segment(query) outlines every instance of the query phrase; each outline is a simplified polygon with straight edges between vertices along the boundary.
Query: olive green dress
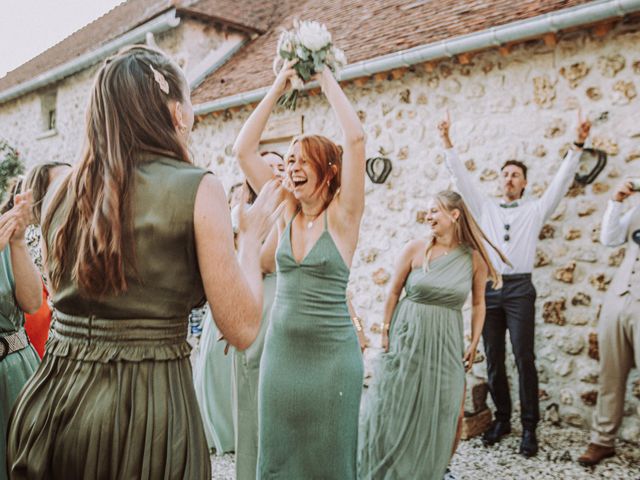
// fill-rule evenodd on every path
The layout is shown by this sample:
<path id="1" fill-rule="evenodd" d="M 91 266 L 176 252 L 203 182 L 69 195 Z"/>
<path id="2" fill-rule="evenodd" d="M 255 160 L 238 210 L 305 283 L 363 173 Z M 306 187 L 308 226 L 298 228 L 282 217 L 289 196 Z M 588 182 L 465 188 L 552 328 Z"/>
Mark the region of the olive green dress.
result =
<path id="1" fill-rule="evenodd" d="M 372 383 L 363 403 L 359 474 L 361 479 L 391 480 L 417 478 L 428 480 L 442 480 L 450 459 L 464 392 L 463 339 L 462 307 L 472 288 L 472 257 L 469 248 L 459 247 L 449 254 L 433 260 L 428 271 L 417 267 L 409 273 L 405 285 L 406 296 L 398 303 L 392 319 L 389 352 L 381 355 Z"/>
<path id="2" fill-rule="evenodd" d="M 11 478 L 35 480 L 102 479 L 211 479 L 210 461 L 193 385 L 189 346 L 186 340 L 189 310 L 205 301 L 195 248 L 193 214 L 196 193 L 205 171 L 184 162 L 150 155 L 140 159 L 135 170 L 133 202 L 133 225 L 137 275 L 127 266 L 128 290 L 124 294 L 96 299 L 82 295 L 68 274 L 52 297 L 56 312 L 53 329 L 42 364 L 20 395 L 10 421 L 7 458 Z M 60 224 L 60 213 L 68 200 L 54 213 L 53 226 Z M 74 252 L 69 252 L 68 262 L 72 263 Z"/>
<path id="3" fill-rule="evenodd" d="M 363 364 L 357 337 L 346 305 L 346 290 L 349 272 L 327 228 L 327 217 L 324 213 L 324 232 L 300 264 L 294 259 L 291 244 L 291 222 L 285 229 L 276 254 L 278 282 L 260 369 L 259 396 L 259 438 L 258 479 L 297 479 L 352 480 L 356 478 L 358 416 L 363 379 Z"/>
<path id="4" fill-rule="evenodd" d="M 15 401 L 24 385 L 37 369 L 39 363 L 39 359 L 33 347 L 30 345 L 25 348 L 9 355 L 0 362 L 0 480 L 8 479 L 5 462 L 6 454 L 6 440 L 9 416 Z M 24 328 L 24 313 L 17 304 L 15 297 L 15 282 L 12 269 L 10 248 L 8 245 L 0 254 L 0 336 L 5 336 L 13 334 Z"/>
<path id="5" fill-rule="evenodd" d="M 263 313 L 259 333 L 250 347 L 243 351 L 236 350 L 234 357 L 234 369 L 236 406 L 234 410 L 236 429 L 236 447 L 235 452 L 236 480 L 255 480 L 258 454 L 258 391 L 261 359 L 272 306 L 275 294 L 277 277 L 276 273 L 265 274 L 263 281 Z"/>

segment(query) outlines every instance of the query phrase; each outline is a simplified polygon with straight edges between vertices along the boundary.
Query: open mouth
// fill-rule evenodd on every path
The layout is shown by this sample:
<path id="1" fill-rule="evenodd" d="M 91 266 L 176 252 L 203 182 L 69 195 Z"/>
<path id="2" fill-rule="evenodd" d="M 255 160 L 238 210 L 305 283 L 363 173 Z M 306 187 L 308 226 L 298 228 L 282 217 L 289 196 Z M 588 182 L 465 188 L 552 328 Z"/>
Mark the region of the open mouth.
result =
<path id="1" fill-rule="evenodd" d="M 307 180 L 305 179 L 294 179 L 292 180 L 295 188 L 299 188 L 300 187 L 307 183 Z"/>

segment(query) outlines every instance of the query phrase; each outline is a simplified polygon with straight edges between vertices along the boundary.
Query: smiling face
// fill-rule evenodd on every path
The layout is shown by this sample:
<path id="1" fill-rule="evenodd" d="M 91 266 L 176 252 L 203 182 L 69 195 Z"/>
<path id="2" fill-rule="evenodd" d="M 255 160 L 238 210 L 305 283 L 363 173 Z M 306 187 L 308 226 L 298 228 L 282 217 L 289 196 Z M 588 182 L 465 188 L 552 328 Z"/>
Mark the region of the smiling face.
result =
<path id="1" fill-rule="evenodd" d="M 311 202 L 317 190 L 318 182 L 318 176 L 312 165 L 307 159 L 303 158 L 302 149 L 300 142 L 296 142 L 292 146 L 289 151 L 286 158 L 286 171 L 294 187 L 293 192 L 295 198 L 303 202 L 307 203 Z"/>
<path id="2" fill-rule="evenodd" d="M 279 178 L 285 176 L 285 169 L 284 160 L 280 156 L 276 154 L 271 152 L 263 153 L 262 157 L 266 163 L 270 166 L 274 175 Z"/>
<path id="3" fill-rule="evenodd" d="M 519 166 L 510 164 L 503 167 L 501 174 L 502 174 L 501 181 L 502 190 L 504 198 L 509 201 L 514 201 L 520 199 L 527 184 L 524 172 Z"/>
<path id="4" fill-rule="evenodd" d="M 432 231 L 435 237 L 439 237 L 454 233 L 455 229 L 455 222 L 460 214 L 459 210 L 455 209 L 450 212 L 445 209 L 441 204 L 434 199 L 431 199 L 428 204 L 426 220 Z"/>

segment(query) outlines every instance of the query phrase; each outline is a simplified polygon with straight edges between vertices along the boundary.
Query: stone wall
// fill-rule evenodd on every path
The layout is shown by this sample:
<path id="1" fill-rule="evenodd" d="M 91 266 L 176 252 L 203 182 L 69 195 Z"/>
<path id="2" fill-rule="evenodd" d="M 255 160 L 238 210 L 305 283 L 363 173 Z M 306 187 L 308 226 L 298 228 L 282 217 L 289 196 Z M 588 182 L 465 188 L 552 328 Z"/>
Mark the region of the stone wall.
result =
<path id="1" fill-rule="evenodd" d="M 0 137 L 7 139 L 9 143 L 19 150 L 27 166 L 48 161 L 75 161 L 82 147 L 85 112 L 97 67 L 97 65 L 63 80 L 53 86 L 27 94 L 20 98 L 0 105 Z M 194 67 L 212 50 L 223 44 L 225 40 L 224 34 L 198 21 L 183 18 L 178 27 L 155 36 L 155 40 L 159 47 L 182 63 L 186 62 L 187 70 Z M 57 89 L 56 132 L 44 134 L 41 115 L 41 94 L 53 89 Z"/>
<path id="2" fill-rule="evenodd" d="M 445 60 L 430 72 L 421 67 L 397 79 L 371 80 L 364 85 L 347 87 L 347 94 L 355 103 L 367 132 L 367 156 L 386 155 L 393 161 L 393 170 L 385 185 L 375 185 L 367 180 L 365 214 L 362 222 L 360 241 L 354 260 L 350 284 L 354 305 L 365 320 L 372 347 L 367 354 L 367 367 L 378 352 L 380 327 L 387 285 L 395 260 L 406 240 L 427 234 L 423 214 L 429 194 L 451 186 L 435 125 L 449 108 L 453 123 L 452 137 L 477 185 L 489 195 L 498 194 L 498 170 L 503 161 L 509 158 L 523 159 L 530 167 L 529 195 L 540 196 L 551 179 L 574 136 L 578 107 L 594 122 L 590 143 L 609 152 L 609 164 L 592 186 L 572 189 L 541 233 L 534 279 L 538 291 L 536 348 L 543 410 L 557 403 L 563 421 L 587 428 L 596 399 L 598 372 L 596 330 L 599 309 L 609 281 L 625 252 L 620 248 L 606 248 L 598 243 L 599 224 L 612 190 L 626 172 L 640 175 L 640 111 L 636 91 L 640 84 L 640 24 L 620 26 L 601 39 L 585 31 L 564 35 L 554 48 L 537 41 L 518 46 L 506 57 L 493 50 L 476 56 L 468 66 Z M 227 188 L 242 177 L 230 154 L 234 138 L 251 109 L 207 117 L 195 128 L 192 144 L 199 162 L 215 171 Z M 297 114 L 304 114 L 305 132 L 322 133 L 339 142 L 340 131 L 327 103 L 320 95 L 300 100 Z M 635 441 L 640 438 L 640 382 L 637 370 L 631 376 L 621 437 Z M 516 369 L 511 359 L 509 369 L 514 398 L 517 402 Z M 277 111 L 274 118 L 284 118 L 292 113 Z M 483 374 L 484 364 L 475 364 L 476 373 Z"/>
<path id="3" fill-rule="evenodd" d="M 413 72 L 346 87 L 347 95 L 354 101 L 367 132 L 367 156 L 387 155 L 393 162 L 393 170 L 385 185 L 375 185 L 367 180 L 366 208 L 349 286 L 355 307 L 365 319 L 371 347 L 366 355 L 368 371 L 373 357 L 379 353 L 380 327 L 387 284 L 398 253 L 407 240 L 427 233 L 423 214 L 429 194 L 451 186 L 435 126 L 449 108 L 453 123 L 452 136 L 473 179 L 489 196 L 498 193 L 498 168 L 508 157 L 524 160 L 530 167 L 529 195 L 539 196 L 551 179 L 572 139 L 578 107 L 593 120 L 592 144 L 609 152 L 609 164 L 593 186 L 573 189 L 542 231 L 534 279 L 538 291 L 536 340 L 543 410 L 558 403 L 562 419 L 571 424 L 586 427 L 596 398 L 597 366 L 597 340 L 595 333 L 599 309 L 608 282 L 624 254 L 623 250 L 606 248 L 598 243 L 598 229 L 610 192 L 626 173 L 640 175 L 640 113 L 636 90 L 640 87 L 640 24 L 619 26 L 600 39 L 582 31 L 563 36 L 554 48 L 537 41 L 517 46 L 505 57 L 494 50 L 474 56 L 468 66 L 445 60 L 431 69 L 420 67 Z M 58 135 L 37 140 L 41 131 L 39 91 L 0 106 L 0 132 L 31 164 L 47 160 L 74 160 L 80 147 L 85 107 L 95 67 L 58 83 Z M 247 109 L 206 117 L 193 131 L 192 148 L 198 163 L 215 171 L 227 188 L 242 178 L 231 156 L 231 145 L 251 110 Z M 215 31 L 185 19 L 180 27 L 157 37 L 158 44 L 176 56 L 191 55 L 190 66 L 221 40 Z M 301 99 L 296 115 L 304 115 L 305 132 L 321 133 L 340 142 L 340 132 L 328 104 L 320 95 Z M 640 437 L 640 380 L 637 370 L 631 375 L 621 436 L 636 442 Z M 517 401 L 516 370 L 510 359 L 509 368 L 514 397 Z M 294 114 L 278 110 L 273 117 L 282 119 Z M 479 362 L 473 369 L 482 375 L 484 366 Z"/>

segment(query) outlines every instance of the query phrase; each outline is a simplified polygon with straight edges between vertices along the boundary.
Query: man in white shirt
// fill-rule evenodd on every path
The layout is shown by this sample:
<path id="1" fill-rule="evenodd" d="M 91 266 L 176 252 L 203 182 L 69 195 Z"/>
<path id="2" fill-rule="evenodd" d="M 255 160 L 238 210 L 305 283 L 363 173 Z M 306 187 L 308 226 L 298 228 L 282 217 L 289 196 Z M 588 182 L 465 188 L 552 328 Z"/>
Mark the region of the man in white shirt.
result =
<path id="1" fill-rule="evenodd" d="M 624 182 L 614 194 L 607 207 L 601 227 L 601 243 L 611 247 L 626 244 L 626 252 L 624 260 L 618 269 L 608 289 L 598 325 L 599 363 L 599 387 L 597 405 L 593 417 L 591 442 L 578 462 L 586 466 L 595 465 L 604 459 L 615 455 L 614 442 L 623 417 L 625 390 L 628 375 L 635 361 L 636 367 L 640 367 L 640 205 L 631 208 L 623 215 L 623 203 L 627 198 L 640 189 L 640 178 Z"/>
<path id="2" fill-rule="evenodd" d="M 521 161 L 508 160 L 501 168 L 502 198 L 499 203 L 486 196 L 475 187 L 464 164 L 457 155 L 449 137 L 450 122 L 448 118 L 438 126 L 446 151 L 446 162 L 458 191 L 488 237 L 509 259 L 513 266 L 504 265 L 492 248 L 488 250 L 493 263 L 503 277 L 504 285 L 500 290 L 494 290 L 489 283 L 486 289 L 486 314 L 483 332 L 483 342 L 487 359 L 488 382 L 491 395 L 496 408 L 495 421 L 483 437 L 483 443 L 488 446 L 494 444 L 511 431 L 510 420 L 512 407 L 505 365 L 505 335 L 509 333 L 519 375 L 519 392 L 523 433 L 519 452 L 528 457 L 536 455 L 538 449 L 536 427 L 539 420 L 538 380 L 535 362 L 534 339 L 536 291 L 531 281 L 531 274 L 534 264 L 537 239 L 543 224 L 552 214 L 572 183 L 577 169 L 582 148 L 590 130 L 590 122 L 579 119 L 577 140 L 567 154 L 550 185 L 540 199 L 530 200 L 522 198 L 527 182 L 527 168 Z"/>

